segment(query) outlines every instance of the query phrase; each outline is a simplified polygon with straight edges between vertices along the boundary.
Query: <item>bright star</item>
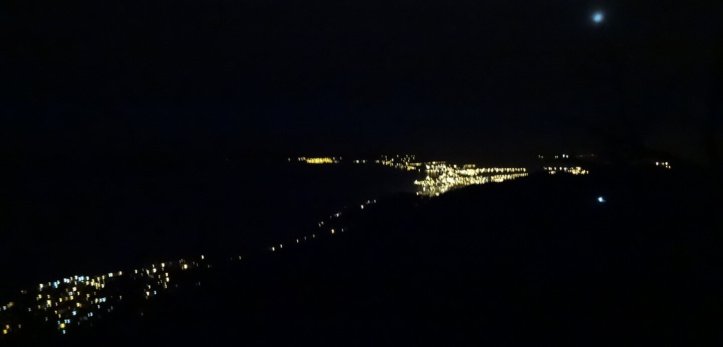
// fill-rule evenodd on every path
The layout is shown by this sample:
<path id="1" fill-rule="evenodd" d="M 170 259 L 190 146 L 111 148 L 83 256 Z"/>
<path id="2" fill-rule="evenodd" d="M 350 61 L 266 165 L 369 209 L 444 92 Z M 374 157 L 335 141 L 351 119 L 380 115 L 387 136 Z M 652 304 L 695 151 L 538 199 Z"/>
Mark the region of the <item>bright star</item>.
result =
<path id="1" fill-rule="evenodd" d="M 592 21 L 596 24 L 600 24 L 604 21 L 605 17 L 604 13 L 601 11 L 597 11 L 592 14 Z"/>
<path id="2" fill-rule="evenodd" d="M 597 198 L 597 202 L 602 204 L 603 203 L 607 202 L 606 201 L 606 199 L 602 196 L 598 196 Z"/>

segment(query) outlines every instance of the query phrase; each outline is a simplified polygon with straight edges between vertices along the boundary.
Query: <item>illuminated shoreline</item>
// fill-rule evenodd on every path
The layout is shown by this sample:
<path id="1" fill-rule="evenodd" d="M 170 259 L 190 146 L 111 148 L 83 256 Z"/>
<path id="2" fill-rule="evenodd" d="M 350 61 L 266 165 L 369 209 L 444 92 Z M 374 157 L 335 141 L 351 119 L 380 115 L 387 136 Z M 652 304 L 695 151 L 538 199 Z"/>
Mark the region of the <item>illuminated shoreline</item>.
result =
<path id="1" fill-rule="evenodd" d="M 413 182 L 418 188 L 416 195 L 431 197 L 438 196 L 452 190 L 468 186 L 503 182 L 529 176 L 528 168 L 522 167 L 479 167 L 475 164 L 451 164 L 444 161 L 417 161 L 415 155 L 409 154 L 398 154 L 396 155 L 382 155 L 377 159 L 373 160 L 361 159 L 356 159 L 349 161 L 354 164 L 365 164 L 370 163 L 408 172 L 418 172 L 424 174 L 424 178 Z M 562 173 L 576 175 L 586 175 L 590 172 L 579 166 L 559 165 L 561 166 L 544 166 L 542 170 L 551 175 Z M 311 165 L 326 164 L 341 164 L 343 157 L 305 157 L 288 158 L 289 163 L 293 161 Z M 570 159 L 568 154 L 554 155 L 554 159 Z M 538 159 L 543 159 L 543 155 L 538 155 Z M 666 161 L 663 165 L 669 165 Z"/>
<path id="2" fill-rule="evenodd" d="M 28 331 L 36 331 L 38 327 L 42 330 L 63 335 L 74 329 L 91 325 L 93 321 L 110 314 L 121 306 L 152 299 L 166 290 L 177 287 L 181 284 L 200 286 L 201 282 L 196 279 L 198 271 L 211 268 L 222 263 L 210 261 L 204 254 L 191 259 L 183 259 L 157 263 L 127 271 L 117 271 L 93 276 L 77 275 L 66 277 L 58 280 L 40 283 L 28 289 L 21 290 L 15 299 L 0 306 L 0 325 L 1 329 L 0 342 L 5 338 L 15 336 L 29 326 L 34 326 Z M 320 239 L 332 237 L 346 232 L 350 229 L 337 223 L 346 212 L 338 211 L 317 223 L 316 231 L 265 247 L 260 248 L 250 256 L 270 255 Z M 375 198 L 357 204 L 358 211 L 363 212 L 376 203 Z M 247 256 L 235 255 L 226 260 L 236 263 L 247 259 Z"/>
<path id="3" fill-rule="evenodd" d="M 62 334 L 82 326 L 89 325 L 92 321 L 110 313 L 125 302 L 137 302 L 151 299 L 164 291 L 177 286 L 189 278 L 185 273 L 213 267 L 204 255 L 199 257 L 158 263 L 126 271 L 117 271 L 94 276 L 76 275 L 53 281 L 40 283 L 28 290 L 22 290 L 16 300 L 4 303 L 0 308 L 0 325 L 3 336 L 11 336 L 22 330 L 24 323 L 39 324 Z M 528 169 L 523 167 L 479 167 L 474 164 L 457 165 L 439 161 L 419 162 L 414 155 L 385 155 L 376 160 L 358 159 L 348 161 L 354 164 L 379 165 L 397 170 L 423 174 L 424 178 L 414 181 L 418 196 L 435 197 L 452 190 L 468 186 L 502 182 L 529 176 Z M 343 212 L 339 211 L 331 215 L 328 220 L 318 221 L 318 232 L 300 236 L 260 249 L 266 253 L 281 252 L 287 248 L 298 246 L 321 237 L 331 237 L 349 230 L 342 226 L 334 225 L 334 221 L 342 216 Z M 310 165 L 342 164 L 343 157 L 298 157 L 287 161 Z M 584 176 L 588 171 L 578 166 L 542 167 L 549 174 L 561 173 Z M 368 200 L 356 206 L 363 211 L 377 200 Z M 236 255 L 231 257 L 231 261 L 240 261 L 247 256 Z M 658 165 L 669 170 L 669 163 Z"/>

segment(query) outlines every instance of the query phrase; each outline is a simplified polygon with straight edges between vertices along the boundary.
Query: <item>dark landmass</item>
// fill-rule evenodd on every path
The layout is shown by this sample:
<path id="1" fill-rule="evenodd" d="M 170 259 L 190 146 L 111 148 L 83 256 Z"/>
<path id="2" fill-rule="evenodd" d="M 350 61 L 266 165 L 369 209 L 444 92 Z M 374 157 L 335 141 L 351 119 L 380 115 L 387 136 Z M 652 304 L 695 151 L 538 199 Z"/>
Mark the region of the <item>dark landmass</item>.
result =
<path id="1" fill-rule="evenodd" d="M 99 320 L 92 329 L 80 329 L 66 336 L 37 337 L 33 344 L 202 346 L 209 345 L 331 345 L 335 346 L 420 345 L 452 346 L 471 345 L 716 345 L 720 329 L 718 322 L 723 310 L 722 248 L 723 244 L 720 186 L 715 177 L 682 171 L 598 173 L 583 177 L 534 175 L 518 181 L 460 189 L 429 200 L 406 194 L 381 200 L 372 208 L 345 215 L 346 232 L 323 238 L 310 247 L 288 247 L 272 255 L 251 257 L 245 262 L 218 266 L 200 276 L 201 285 L 175 289 L 141 306 L 130 306 L 108 319 Z"/>
<path id="2" fill-rule="evenodd" d="M 148 264 L 202 255 L 238 255 L 298 234 L 302 228 L 314 224 L 321 218 L 350 203 L 401 191 L 413 191 L 414 174 L 372 165 L 337 165 L 320 167 L 289 164 L 285 157 L 231 157 L 202 163 L 195 158 L 142 162 L 105 160 L 99 161 L 65 158 L 7 167 L 3 173 L 8 184 L 0 186 L 0 261 L 3 277 L 0 283 L 0 300 L 11 299 L 19 289 L 73 275 L 91 275 L 130 269 Z"/>

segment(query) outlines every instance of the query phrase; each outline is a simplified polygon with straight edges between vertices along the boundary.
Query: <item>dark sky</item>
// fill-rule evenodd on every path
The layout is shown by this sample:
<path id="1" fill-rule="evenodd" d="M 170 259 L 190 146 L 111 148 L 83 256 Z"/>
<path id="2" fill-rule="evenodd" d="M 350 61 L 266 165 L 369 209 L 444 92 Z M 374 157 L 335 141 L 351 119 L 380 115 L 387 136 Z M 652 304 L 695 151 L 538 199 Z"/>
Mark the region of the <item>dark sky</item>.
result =
<path id="1" fill-rule="evenodd" d="M 695 158 L 704 150 L 704 135 L 720 112 L 723 4 L 719 1 L 481 1 L 351 1 L 211 0 L 46 2 L 16 1 L 1 6 L 3 77 L 1 142 L 4 153 L 181 151 L 194 150 L 294 153 L 395 152 L 467 156 L 471 158 L 498 158 L 554 151 L 597 150 L 616 141 L 627 141 Z M 595 10 L 605 11 L 605 23 L 595 26 L 590 18 Z"/>

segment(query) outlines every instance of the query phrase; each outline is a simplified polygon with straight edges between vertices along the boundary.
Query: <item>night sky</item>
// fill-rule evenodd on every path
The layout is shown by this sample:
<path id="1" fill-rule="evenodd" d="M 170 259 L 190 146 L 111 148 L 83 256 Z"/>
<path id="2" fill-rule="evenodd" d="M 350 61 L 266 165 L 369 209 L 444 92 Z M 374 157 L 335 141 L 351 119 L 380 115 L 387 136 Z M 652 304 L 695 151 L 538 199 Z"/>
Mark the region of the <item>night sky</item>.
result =
<path id="1" fill-rule="evenodd" d="M 2 5 L 2 78 L 0 143 L 3 154 L 191 152 L 322 154 L 399 152 L 493 160 L 560 151 L 599 151 L 620 142 L 703 161 L 712 141 L 720 144 L 721 84 L 723 73 L 723 3 L 719 1 L 419 1 L 386 1 L 176 0 L 162 1 L 13 2 Z M 596 10 L 605 15 L 599 24 L 593 20 Z"/>

